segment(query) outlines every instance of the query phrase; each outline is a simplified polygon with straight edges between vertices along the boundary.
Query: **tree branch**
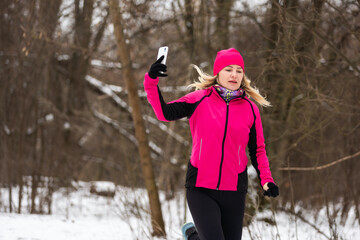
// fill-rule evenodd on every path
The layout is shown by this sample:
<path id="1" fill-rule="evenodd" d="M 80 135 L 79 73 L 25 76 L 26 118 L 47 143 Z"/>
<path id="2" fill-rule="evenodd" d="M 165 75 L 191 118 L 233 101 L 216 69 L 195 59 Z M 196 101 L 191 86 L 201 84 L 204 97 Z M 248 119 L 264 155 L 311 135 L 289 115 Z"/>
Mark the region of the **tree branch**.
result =
<path id="1" fill-rule="evenodd" d="M 339 56 L 350 66 L 357 72 L 360 73 L 360 68 L 357 67 L 354 62 L 351 62 L 344 53 L 341 52 L 328 38 L 318 31 L 312 27 L 312 26 L 305 22 L 299 17 L 292 13 L 288 11 L 285 11 L 286 16 L 290 17 L 291 19 L 296 21 L 296 23 L 300 24 L 310 32 L 312 33 L 327 44 L 329 47 L 331 49 Z M 280 10 L 284 11 L 283 10 L 280 4 L 277 4 Z"/>
<path id="2" fill-rule="evenodd" d="M 323 166 L 313 167 L 293 167 L 279 168 L 279 170 L 284 171 L 315 171 L 324 169 L 330 167 L 334 165 L 342 162 L 346 160 L 348 160 L 354 158 L 358 156 L 360 156 L 360 151 L 356 153 L 339 159 L 328 164 L 322 165 Z"/>

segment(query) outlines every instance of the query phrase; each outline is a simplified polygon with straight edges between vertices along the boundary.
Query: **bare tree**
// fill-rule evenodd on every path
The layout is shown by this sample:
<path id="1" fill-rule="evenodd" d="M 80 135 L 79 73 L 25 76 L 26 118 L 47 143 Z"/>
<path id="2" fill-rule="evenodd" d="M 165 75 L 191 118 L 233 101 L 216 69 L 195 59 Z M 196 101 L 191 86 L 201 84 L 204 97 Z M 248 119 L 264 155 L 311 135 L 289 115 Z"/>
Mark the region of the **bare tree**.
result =
<path id="1" fill-rule="evenodd" d="M 88 52 L 90 44 L 90 40 L 92 35 L 91 27 L 93 10 L 94 4 L 93 0 L 85 0 L 81 8 L 80 0 L 75 0 L 74 3 L 75 5 L 74 44 L 80 48 L 75 50 L 72 54 L 72 58 L 70 64 L 70 72 L 71 76 L 70 81 L 68 101 L 68 110 L 70 113 L 77 110 L 83 110 L 88 107 L 86 98 L 85 93 L 85 83 L 84 79 L 86 75 L 89 63 L 89 58 L 90 56 Z"/>
<path id="2" fill-rule="evenodd" d="M 215 49 L 224 49 L 229 47 L 229 41 L 230 33 L 229 35 L 230 27 L 230 18 L 231 20 L 230 12 L 233 6 L 234 2 L 233 0 L 216 0 L 216 6 L 215 10 L 216 14 L 216 19 L 215 38 L 217 41 Z"/>
<path id="3" fill-rule="evenodd" d="M 129 103 L 131 107 L 131 111 L 135 129 L 135 135 L 139 144 L 139 153 L 145 185 L 148 193 L 153 230 L 153 236 L 164 236 L 166 235 L 158 193 L 153 170 L 147 136 L 141 112 L 141 106 L 139 97 L 138 97 L 136 81 L 133 75 L 133 73 L 130 56 L 127 45 L 125 41 L 123 23 L 118 1 L 114 0 L 110 0 L 109 3 L 111 17 L 114 25 L 114 32 L 117 44 L 117 55 L 122 64 L 124 73 L 123 74 L 128 92 Z"/>

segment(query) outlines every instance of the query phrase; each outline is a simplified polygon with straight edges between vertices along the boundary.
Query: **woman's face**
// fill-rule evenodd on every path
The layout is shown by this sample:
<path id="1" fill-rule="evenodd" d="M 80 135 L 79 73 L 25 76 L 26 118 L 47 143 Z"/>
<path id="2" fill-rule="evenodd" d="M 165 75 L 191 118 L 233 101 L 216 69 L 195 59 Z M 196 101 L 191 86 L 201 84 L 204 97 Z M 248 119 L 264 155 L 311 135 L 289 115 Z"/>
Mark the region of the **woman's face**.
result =
<path id="1" fill-rule="evenodd" d="M 238 90 L 240 87 L 244 74 L 243 69 L 238 65 L 228 65 L 219 72 L 218 77 L 218 84 L 230 90 Z"/>

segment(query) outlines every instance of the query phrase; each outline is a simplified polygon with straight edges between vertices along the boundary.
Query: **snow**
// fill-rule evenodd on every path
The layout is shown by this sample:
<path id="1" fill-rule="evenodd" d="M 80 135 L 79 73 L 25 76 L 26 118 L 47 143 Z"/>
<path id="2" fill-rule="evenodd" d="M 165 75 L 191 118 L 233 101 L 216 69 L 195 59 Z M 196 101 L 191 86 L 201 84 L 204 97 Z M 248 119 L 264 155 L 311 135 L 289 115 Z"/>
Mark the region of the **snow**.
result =
<path id="1" fill-rule="evenodd" d="M 6 124 L 3 124 L 3 128 L 6 134 L 6 135 L 10 135 L 11 134 L 11 130 L 9 128 Z"/>
<path id="2" fill-rule="evenodd" d="M 122 67 L 121 63 L 118 62 L 106 61 L 101 60 L 97 59 L 92 59 L 91 61 L 91 65 L 94 66 L 110 69 L 114 68 L 121 69 Z"/>
<path id="3" fill-rule="evenodd" d="M 66 129 L 70 129 L 70 123 L 69 122 L 65 122 L 63 126 L 65 130 Z"/>
<path id="4" fill-rule="evenodd" d="M 1 228 L 0 235 L 1 240 L 23 239 L 34 240 L 51 239 L 55 240 L 74 239 L 99 239 L 97 240 L 106 239 L 131 239 L 131 235 L 129 227 L 121 223 L 120 219 L 113 218 L 101 219 L 85 217 L 78 217 L 69 219 L 59 216 L 40 215 L 12 214 L 0 214 L 0 224 Z"/>
<path id="5" fill-rule="evenodd" d="M 54 114 L 50 113 L 45 116 L 45 120 L 48 122 L 52 122 L 54 119 Z"/>
<path id="6" fill-rule="evenodd" d="M 117 186 L 110 182 L 75 182 L 72 189 L 61 188 L 54 193 L 52 215 L 4 213 L 7 209 L 8 190 L 0 187 L 0 240 L 44 240 L 53 239 L 82 240 L 95 239 L 99 240 L 144 239 L 162 240 L 158 238 L 151 238 L 150 217 L 148 211 L 148 200 L 146 191 L 142 189 L 129 188 Z M 251 225 L 243 228 L 243 239 L 283 239 L 298 240 L 315 239 L 319 240 L 328 239 L 332 236 L 330 232 L 329 222 L 324 208 L 319 212 L 319 216 L 315 218 L 313 213 L 297 207 L 296 211 L 301 211 L 307 222 L 283 212 L 274 213 L 270 210 L 257 214 Z M 191 216 L 188 209 L 184 207 L 184 190 L 176 193 L 175 198 L 169 201 L 165 199 L 164 193 L 160 192 L 160 201 L 162 205 L 163 215 L 166 227 L 167 239 L 176 240 L 182 239 L 180 228 L 185 221 L 192 221 Z M 352 208 L 347 219 L 342 225 L 339 219 L 335 219 L 336 231 L 339 239 L 356 240 L 360 234 L 359 222 L 355 220 L 355 212 Z M 98 191 L 117 191 L 113 198 L 100 196 L 90 193 L 90 188 L 95 185 Z M 277 225 L 273 226 L 261 220 L 265 218 L 275 220 Z M 28 206 L 26 197 L 23 202 L 23 211 L 27 212 Z M 14 205 L 15 205 L 18 188 L 13 188 Z"/>
<path id="7" fill-rule="evenodd" d="M 101 181 L 94 181 L 90 183 L 90 188 L 93 188 L 95 191 L 100 192 L 106 192 L 104 191 L 112 192 L 116 192 L 116 186 L 113 182 Z"/>
<path id="8" fill-rule="evenodd" d="M 315 226 L 321 231 L 319 232 L 312 226 L 296 218 L 285 213 L 276 213 L 274 216 L 270 211 L 258 214 L 257 219 L 262 219 L 266 217 L 276 220 L 276 226 L 271 226 L 267 223 L 263 221 L 258 221 L 254 224 L 250 226 L 251 232 L 253 239 L 286 239 L 317 240 L 334 239 L 331 235 L 328 220 L 324 211 L 321 212 L 319 217 L 316 221 L 310 212 L 306 212 L 305 219 L 311 223 L 315 223 Z M 346 224 L 342 225 L 336 220 L 336 230 L 338 237 L 335 239 L 357 240 L 359 239 L 360 230 L 359 225 L 354 223 L 355 221 L 354 211 L 353 210 Z M 243 236 L 247 236 L 242 239 L 250 239 L 248 230 L 245 227 Z"/>

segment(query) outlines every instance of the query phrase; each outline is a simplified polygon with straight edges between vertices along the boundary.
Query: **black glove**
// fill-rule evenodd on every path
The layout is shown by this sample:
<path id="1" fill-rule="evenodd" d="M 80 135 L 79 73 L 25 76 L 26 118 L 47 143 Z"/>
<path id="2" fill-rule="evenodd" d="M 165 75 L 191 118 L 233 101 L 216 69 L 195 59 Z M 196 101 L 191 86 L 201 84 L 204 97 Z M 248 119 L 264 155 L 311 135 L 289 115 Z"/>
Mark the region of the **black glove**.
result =
<path id="1" fill-rule="evenodd" d="M 161 63 L 164 57 L 164 55 L 163 55 L 153 64 L 152 64 L 148 73 L 149 77 L 153 79 L 156 79 L 158 77 L 165 77 L 169 75 L 163 73 L 167 71 L 167 67 L 166 65 Z"/>
<path id="2" fill-rule="evenodd" d="M 266 196 L 273 197 L 277 197 L 279 194 L 279 187 L 275 184 L 271 182 L 269 182 L 268 185 L 268 190 L 266 191 L 264 191 L 263 195 Z"/>

